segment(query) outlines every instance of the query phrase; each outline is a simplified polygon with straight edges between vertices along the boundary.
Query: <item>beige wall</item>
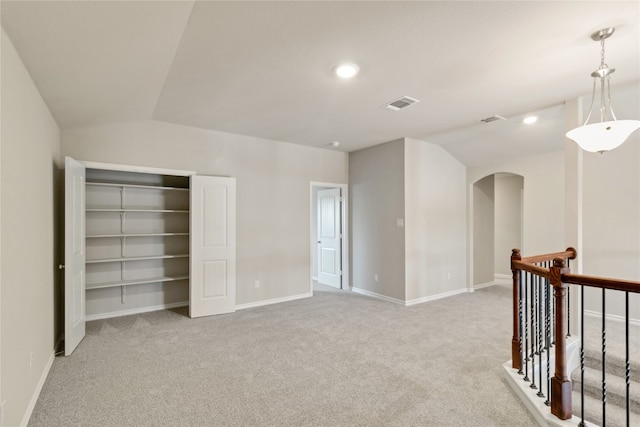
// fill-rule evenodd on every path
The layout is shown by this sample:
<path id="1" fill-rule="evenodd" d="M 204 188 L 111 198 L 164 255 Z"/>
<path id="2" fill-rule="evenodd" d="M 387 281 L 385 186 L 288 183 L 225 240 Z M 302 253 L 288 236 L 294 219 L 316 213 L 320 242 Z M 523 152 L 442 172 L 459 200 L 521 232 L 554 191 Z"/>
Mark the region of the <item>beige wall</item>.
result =
<path id="1" fill-rule="evenodd" d="M 351 243 L 352 287 L 403 301 L 405 300 L 405 229 L 397 226 L 397 219 L 404 219 L 404 141 L 401 139 L 350 153 L 349 166 Z M 378 281 L 374 280 L 374 274 L 378 274 Z"/>
<path id="2" fill-rule="evenodd" d="M 612 151 L 603 154 L 583 152 L 583 164 L 582 255 L 583 274 L 626 279 L 636 281 L 640 280 L 640 131 L 635 131 L 623 145 Z M 618 118 L 640 118 L 640 85 L 636 85 L 618 86 L 612 95 L 614 101 L 619 100 L 618 104 L 614 105 Z M 607 313 L 616 316 L 624 316 L 624 292 L 607 291 Z M 588 289 L 585 294 L 585 309 L 594 312 L 601 312 L 601 291 L 597 289 Z M 640 294 L 630 294 L 630 317 L 640 321 Z M 621 102 L 624 96 L 637 102 Z M 582 101 L 586 103 L 590 102 L 590 98 Z M 625 110 L 623 106 L 632 107 Z M 585 109 L 590 106 L 585 103 Z"/>
<path id="3" fill-rule="evenodd" d="M 509 255 L 511 254 L 513 248 L 521 248 L 521 222 L 522 216 L 521 203 L 521 199 L 523 184 L 523 177 L 510 174 L 496 174 L 494 182 L 495 188 L 494 194 L 495 198 L 495 243 L 494 241 L 495 253 L 494 259 L 495 265 L 494 269 L 496 274 L 508 275 L 511 276 L 510 261 Z"/>
<path id="4" fill-rule="evenodd" d="M 494 175 L 490 175 L 473 184 L 473 286 L 493 283 L 494 279 L 495 233 L 494 227 L 495 223 L 495 194 Z"/>
<path id="5" fill-rule="evenodd" d="M 346 153 L 200 129 L 154 121 L 147 121 L 67 131 L 62 132 L 62 153 L 80 160 L 188 170 L 207 175 L 231 176 L 237 178 L 237 304 L 247 304 L 309 293 L 310 274 L 310 181 L 348 183 L 348 157 Z M 253 286 L 256 279 L 261 282 L 260 289 Z"/>
<path id="6" fill-rule="evenodd" d="M 2 34 L 1 145 L 1 262 L 1 362 L 0 399 L 4 402 L 4 425 L 17 425 L 26 421 L 53 359 L 54 349 L 54 277 L 57 271 L 57 260 L 53 258 L 56 242 L 54 236 L 57 201 L 53 199 L 58 185 L 60 150 L 59 129 L 8 37 L 3 30 Z"/>
<path id="7" fill-rule="evenodd" d="M 394 299 L 404 303 L 412 303 L 466 289 L 466 260 L 465 167 L 439 146 L 422 141 L 407 138 L 350 153 L 350 190 L 351 206 L 353 287 Z M 379 280 L 373 279 L 377 273 Z M 400 219 L 404 225 L 398 225 Z"/>
<path id="8" fill-rule="evenodd" d="M 465 167 L 442 148 L 434 144 L 406 138 L 404 158 L 405 162 L 405 230 L 406 300 L 410 301 L 466 289 L 466 228 Z"/>

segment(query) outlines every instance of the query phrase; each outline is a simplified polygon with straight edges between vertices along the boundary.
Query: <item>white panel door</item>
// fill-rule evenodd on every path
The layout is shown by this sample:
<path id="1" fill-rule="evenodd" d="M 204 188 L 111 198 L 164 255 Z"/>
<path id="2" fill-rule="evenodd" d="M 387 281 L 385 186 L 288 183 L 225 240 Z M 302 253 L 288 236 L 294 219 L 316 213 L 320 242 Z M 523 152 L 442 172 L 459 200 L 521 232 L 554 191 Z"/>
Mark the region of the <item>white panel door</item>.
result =
<path id="1" fill-rule="evenodd" d="M 85 336 L 85 167 L 70 157 L 65 157 L 65 279 L 64 283 L 65 295 L 65 355 L 69 356 Z"/>
<path id="2" fill-rule="evenodd" d="M 318 213 L 318 230 L 317 234 L 318 238 L 318 282 L 322 284 L 329 285 L 337 288 L 341 288 L 341 188 L 322 190 L 318 191 L 317 199 Z"/>
<path id="3" fill-rule="evenodd" d="M 236 182 L 234 178 L 202 176 L 194 175 L 191 178 L 191 226 L 190 230 L 191 240 L 190 265 L 190 317 L 197 317 L 234 312 L 235 308 L 236 282 L 235 278 L 236 250 L 235 230 L 236 226 Z"/>

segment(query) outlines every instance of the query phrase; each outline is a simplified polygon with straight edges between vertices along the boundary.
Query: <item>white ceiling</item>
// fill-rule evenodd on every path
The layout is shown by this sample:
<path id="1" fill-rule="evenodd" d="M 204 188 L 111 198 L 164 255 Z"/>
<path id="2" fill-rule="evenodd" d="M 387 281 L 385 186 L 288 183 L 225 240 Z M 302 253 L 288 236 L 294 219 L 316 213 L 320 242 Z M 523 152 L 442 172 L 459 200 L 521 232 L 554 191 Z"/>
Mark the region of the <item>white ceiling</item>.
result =
<path id="1" fill-rule="evenodd" d="M 468 166 L 527 150 L 532 154 L 562 149 L 564 129 L 562 102 L 591 91 L 590 73 L 599 66 L 599 46 L 588 37 L 594 30 L 615 25 L 616 32 L 606 45 L 607 63 L 618 70 L 612 77 L 615 107 L 615 85 L 629 87 L 634 95 L 626 97 L 636 111 L 640 81 L 640 1 L 590 1 L 364 2 L 198 1 L 26 2 L 1 1 L 2 26 L 12 40 L 59 125 L 64 129 L 150 119 L 324 148 L 332 141 L 341 141 L 339 150 L 351 151 L 403 137 L 421 139 L 440 144 Z M 334 76 L 333 67 L 346 60 L 359 64 L 361 72 L 355 79 L 346 82 Z M 404 110 L 394 113 L 381 106 L 406 94 L 422 101 Z M 521 115 L 537 111 L 542 119 L 534 126 L 522 126 Z M 496 114 L 510 118 L 506 122 L 478 125 L 478 120 Z"/>

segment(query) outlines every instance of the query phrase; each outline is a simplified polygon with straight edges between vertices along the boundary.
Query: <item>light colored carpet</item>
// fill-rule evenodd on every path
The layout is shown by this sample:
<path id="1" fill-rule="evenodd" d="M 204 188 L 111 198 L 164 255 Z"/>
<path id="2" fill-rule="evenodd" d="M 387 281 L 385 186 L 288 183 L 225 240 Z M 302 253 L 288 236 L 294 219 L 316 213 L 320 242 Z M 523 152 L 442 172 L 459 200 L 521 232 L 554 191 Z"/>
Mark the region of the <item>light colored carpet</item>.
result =
<path id="1" fill-rule="evenodd" d="M 536 426 L 535 422 L 502 378 L 501 364 L 510 359 L 511 290 L 498 286 L 408 308 L 329 287 L 317 287 L 312 298 L 245 310 L 233 314 L 197 319 L 187 319 L 185 310 L 163 311 L 87 323 L 87 336 L 71 357 L 57 357 L 31 418 L 29 426 L 361 426 Z"/>

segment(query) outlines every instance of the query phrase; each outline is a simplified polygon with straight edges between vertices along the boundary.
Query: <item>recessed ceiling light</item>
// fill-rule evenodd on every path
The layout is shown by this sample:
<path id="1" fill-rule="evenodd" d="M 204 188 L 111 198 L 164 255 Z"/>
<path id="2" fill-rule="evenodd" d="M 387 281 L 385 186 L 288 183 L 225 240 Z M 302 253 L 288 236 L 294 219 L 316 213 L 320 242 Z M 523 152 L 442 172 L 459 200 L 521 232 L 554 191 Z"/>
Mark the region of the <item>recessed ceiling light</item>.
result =
<path id="1" fill-rule="evenodd" d="M 340 142 L 338 141 L 334 141 L 327 144 L 333 147 L 338 147 L 340 144 Z"/>
<path id="2" fill-rule="evenodd" d="M 532 124 L 537 122 L 538 121 L 538 117 L 536 116 L 529 116 L 523 119 L 523 123 L 528 124 Z"/>
<path id="3" fill-rule="evenodd" d="M 347 64 L 342 64 L 337 67 L 336 69 L 336 73 L 338 77 L 345 79 L 351 78 L 355 76 L 359 71 L 359 67 L 355 64 L 351 63 L 345 63 Z"/>

